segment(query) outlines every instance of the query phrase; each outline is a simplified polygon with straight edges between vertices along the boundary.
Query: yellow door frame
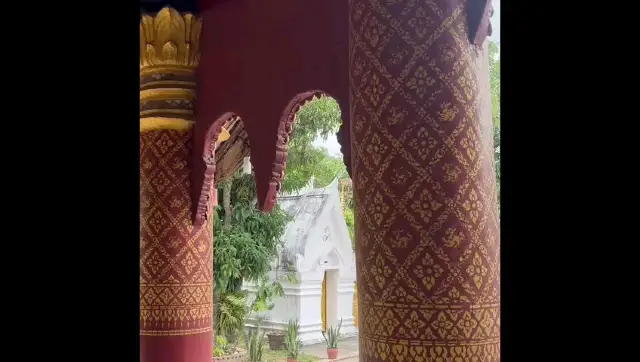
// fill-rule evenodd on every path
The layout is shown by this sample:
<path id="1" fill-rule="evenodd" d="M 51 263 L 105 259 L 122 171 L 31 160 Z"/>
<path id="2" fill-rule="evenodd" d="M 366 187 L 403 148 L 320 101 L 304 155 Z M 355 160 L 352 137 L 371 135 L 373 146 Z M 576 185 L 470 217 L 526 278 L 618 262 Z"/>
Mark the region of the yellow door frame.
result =
<path id="1" fill-rule="evenodd" d="M 326 332 L 327 328 L 326 311 L 326 279 L 327 273 L 325 270 L 322 283 L 321 298 L 321 312 L 322 328 L 322 332 Z"/>

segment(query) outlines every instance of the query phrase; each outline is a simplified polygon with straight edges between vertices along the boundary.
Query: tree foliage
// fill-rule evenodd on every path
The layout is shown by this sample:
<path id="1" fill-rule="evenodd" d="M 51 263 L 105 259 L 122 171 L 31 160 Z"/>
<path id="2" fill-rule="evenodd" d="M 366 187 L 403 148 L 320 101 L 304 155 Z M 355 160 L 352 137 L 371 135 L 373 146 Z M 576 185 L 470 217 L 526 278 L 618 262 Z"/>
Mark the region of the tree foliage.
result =
<path id="1" fill-rule="evenodd" d="M 343 212 L 345 220 L 351 241 L 352 245 L 352 249 L 356 250 L 355 249 L 355 223 L 354 218 L 355 216 L 353 207 L 349 207 L 349 205 L 345 205 L 345 208 Z"/>
<path id="2" fill-rule="evenodd" d="M 492 117 L 494 126 L 499 128 L 500 124 L 500 54 L 499 45 L 494 42 L 489 42 L 489 58 L 490 78 L 490 82 L 492 101 Z"/>
<path id="3" fill-rule="evenodd" d="M 496 182 L 498 197 L 498 211 L 500 211 L 500 131 L 500 52 L 499 45 L 493 42 L 489 42 L 489 57 L 490 77 L 490 81 L 492 100 L 492 114 L 494 130 L 494 152 L 495 162 Z"/>
<path id="4" fill-rule="evenodd" d="M 271 213 L 263 213 L 256 208 L 255 201 L 255 186 L 252 175 L 238 174 L 229 182 L 233 182 L 230 200 L 231 204 L 230 227 L 223 227 L 221 221 L 227 217 L 224 207 L 218 207 L 215 214 L 214 237 L 215 248 L 214 257 L 215 289 L 220 293 L 240 291 L 243 280 L 258 282 L 272 269 L 270 263 L 277 254 L 286 225 L 290 221 L 290 217 L 276 205 Z"/>
<path id="5" fill-rule="evenodd" d="M 497 191 L 498 203 L 498 210 L 500 213 L 500 166 L 501 168 L 500 161 L 500 127 L 495 127 L 494 130 L 494 149 L 496 180 Z"/>
<path id="6" fill-rule="evenodd" d="M 224 335 L 228 341 L 237 343 L 240 333 L 244 326 L 244 321 L 248 313 L 270 305 L 270 300 L 275 296 L 284 294 L 279 281 L 268 282 L 268 274 L 271 269 L 271 262 L 277 255 L 282 242 L 281 238 L 291 218 L 276 205 L 271 213 L 263 213 L 258 210 L 255 203 L 255 185 L 252 175 L 245 175 L 239 172 L 219 190 L 219 199 L 223 200 L 223 206 L 216 208 L 214 215 L 214 312 L 216 333 Z M 251 305 L 247 303 L 248 293 L 241 288 L 244 280 L 253 282 L 259 285 L 259 292 Z M 215 340 L 218 353 L 222 350 Z"/>
<path id="7" fill-rule="evenodd" d="M 318 187 L 327 186 L 344 167 L 342 160 L 330 156 L 325 148 L 313 146 L 313 142 L 319 137 L 326 140 L 329 136 L 333 136 L 341 124 L 341 115 L 339 106 L 333 98 L 327 97 L 322 97 L 313 100 L 304 105 L 297 113 L 289 145 L 287 165 L 282 187 L 284 191 L 289 192 L 298 190 L 306 186 L 313 175 L 316 179 Z"/>

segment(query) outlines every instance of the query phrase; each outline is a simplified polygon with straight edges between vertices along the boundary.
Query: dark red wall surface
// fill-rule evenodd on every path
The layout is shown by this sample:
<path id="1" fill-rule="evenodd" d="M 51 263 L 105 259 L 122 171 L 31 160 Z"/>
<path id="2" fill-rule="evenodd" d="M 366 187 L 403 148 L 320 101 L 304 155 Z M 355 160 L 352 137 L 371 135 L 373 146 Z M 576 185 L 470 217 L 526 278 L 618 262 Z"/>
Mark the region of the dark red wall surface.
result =
<path id="1" fill-rule="evenodd" d="M 279 122 L 289 115 L 283 115 L 285 108 L 296 95 L 309 90 L 321 90 L 336 99 L 341 106 L 344 120 L 348 117 L 348 13 L 346 0 L 327 0 L 319 1 L 285 0 L 258 1 L 254 0 L 200 0 L 199 6 L 203 24 L 202 37 L 200 43 L 202 55 L 198 72 L 198 91 L 197 95 L 194 157 L 201 158 L 205 132 L 211 123 L 226 112 L 233 112 L 243 119 L 250 141 L 252 163 L 255 170 L 259 205 L 264 204 L 275 156 Z"/>

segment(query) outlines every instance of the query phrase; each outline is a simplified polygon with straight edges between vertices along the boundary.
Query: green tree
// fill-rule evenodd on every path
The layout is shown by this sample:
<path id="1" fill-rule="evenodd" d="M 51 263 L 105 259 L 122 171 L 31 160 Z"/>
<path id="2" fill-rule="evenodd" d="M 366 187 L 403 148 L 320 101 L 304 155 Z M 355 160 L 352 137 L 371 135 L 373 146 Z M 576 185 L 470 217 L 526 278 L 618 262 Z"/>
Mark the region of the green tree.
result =
<path id="1" fill-rule="evenodd" d="M 216 334 L 227 337 L 213 342 L 218 343 L 226 340 L 236 345 L 246 317 L 250 312 L 268 308 L 273 297 L 284 295 L 279 281 L 268 281 L 268 274 L 271 269 L 271 262 L 278 254 L 279 248 L 282 244 L 281 238 L 289 221 L 290 217 L 276 205 L 272 213 L 263 213 L 258 210 L 255 203 L 255 185 L 252 175 L 245 175 L 240 171 L 219 190 L 219 199 L 223 199 L 223 206 L 217 208 L 214 214 L 214 313 Z M 247 292 L 241 288 L 244 280 L 256 283 L 259 287 L 259 292 L 252 305 L 247 305 Z M 218 351 L 229 351 L 217 343 Z"/>
<path id="2" fill-rule="evenodd" d="M 332 97 L 322 97 L 313 100 L 304 105 L 297 113 L 289 145 L 287 165 L 282 186 L 284 191 L 289 192 L 299 190 L 307 184 L 313 175 L 316 179 L 319 187 L 329 183 L 344 166 L 342 161 L 336 162 L 336 158 L 330 157 L 326 149 L 314 146 L 313 142 L 319 137 L 326 140 L 330 136 L 334 136 L 342 121 L 339 105 Z M 327 182 L 328 178 L 332 179 Z"/>
<path id="3" fill-rule="evenodd" d="M 492 118 L 494 127 L 500 127 L 500 52 L 499 45 L 494 42 L 489 42 L 489 59 L 490 79 L 490 83 L 492 99 Z"/>
<path id="4" fill-rule="evenodd" d="M 496 181 L 498 196 L 498 211 L 500 211 L 500 52 L 499 45 L 493 42 L 489 42 L 489 56 L 490 78 L 490 82 L 492 101 L 492 116 L 494 131 L 494 151 L 495 163 Z"/>
<path id="5" fill-rule="evenodd" d="M 304 187 L 313 174 L 314 179 L 315 177 L 314 187 L 326 187 L 338 176 L 343 177 L 347 177 L 347 170 L 341 157 L 336 157 L 330 156 L 326 148 L 310 145 L 307 148 L 305 157 L 308 163 L 300 163 L 297 167 L 290 170 L 291 175 L 289 179 L 289 185 L 297 189 Z M 288 165 L 286 170 L 289 170 Z M 285 175 L 285 181 L 287 176 Z"/>
<path id="6" fill-rule="evenodd" d="M 500 161 L 500 127 L 495 127 L 494 130 L 494 151 L 495 163 L 496 181 L 498 201 L 498 210 L 500 213 L 500 166 L 501 168 Z"/>

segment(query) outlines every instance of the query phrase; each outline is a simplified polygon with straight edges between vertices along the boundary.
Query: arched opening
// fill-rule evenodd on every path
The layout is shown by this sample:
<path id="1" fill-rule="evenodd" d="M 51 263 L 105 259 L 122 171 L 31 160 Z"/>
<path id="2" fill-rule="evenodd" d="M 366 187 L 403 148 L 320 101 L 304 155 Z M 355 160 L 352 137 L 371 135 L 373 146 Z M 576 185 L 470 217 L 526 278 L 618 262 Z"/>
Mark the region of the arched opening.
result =
<path id="1" fill-rule="evenodd" d="M 289 102 L 283 113 L 279 124 L 276 150 L 277 156 L 272 168 L 271 179 L 273 189 L 269 199 L 273 212 L 285 212 L 291 219 L 282 238 L 282 248 L 270 275 L 270 281 L 275 282 L 287 271 L 293 272 L 298 280 L 295 284 L 283 282 L 284 295 L 273 300 L 274 308 L 259 315 L 248 318 L 247 323 L 251 328 L 260 325 L 270 338 L 282 333 L 289 320 L 297 320 L 301 328 L 300 336 L 304 344 L 324 343 L 322 333 L 328 327 L 336 328 L 342 319 L 342 332 L 348 335 L 356 334 L 353 311 L 355 276 L 355 261 L 351 236 L 354 232 L 348 228 L 354 224 L 346 221 L 343 212 L 343 180 L 351 184 L 343 159 L 342 148 L 337 139 L 338 130 L 343 124 L 341 107 L 336 99 L 321 91 L 310 91 L 299 94 Z M 247 283 L 248 290 L 256 294 L 259 288 L 251 283 Z"/>

